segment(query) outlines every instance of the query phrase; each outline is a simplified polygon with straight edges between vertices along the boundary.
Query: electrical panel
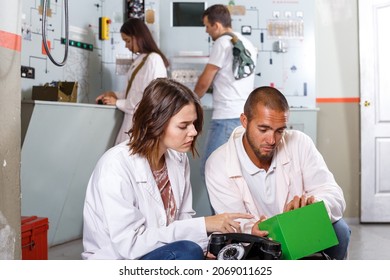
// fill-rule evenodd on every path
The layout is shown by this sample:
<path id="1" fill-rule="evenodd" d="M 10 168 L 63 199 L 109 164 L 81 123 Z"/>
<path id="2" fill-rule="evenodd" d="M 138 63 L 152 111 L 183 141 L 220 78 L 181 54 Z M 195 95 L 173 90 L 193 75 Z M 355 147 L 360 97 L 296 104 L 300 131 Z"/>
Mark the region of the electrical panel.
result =
<path id="1" fill-rule="evenodd" d="M 315 1 L 299 0 L 266 0 L 258 1 L 236 0 L 234 1 L 225 1 L 232 17 L 232 30 L 239 32 L 254 44 L 257 50 L 257 60 L 255 74 L 255 87 L 266 85 L 279 89 L 286 97 L 290 105 L 294 107 L 315 108 L 316 104 L 315 93 L 315 42 L 314 38 L 315 24 Z M 204 26 L 196 26 L 195 18 L 190 26 L 172 26 L 172 20 L 175 15 L 173 8 L 173 3 L 180 2 L 187 3 L 191 1 L 181 1 L 171 0 L 165 5 L 160 5 L 160 29 L 164 31 L 164 36 L 160 37 L 162 51 L 170 58 L 180 55 L 183 51 L 195 53 L 199 52 L 201 56 L 209 56 L 214 42 L 207 33 Z M 208 7 L 215 4 L 222 4 L 217 0 L 199 0 L 190 2 L 207 3 Z M 181 38 L 189 38 L 184 40 Z"/>
<path id="2" fill-rule="evenodd" d="M 32 70 L 22 70 L 22 100 L 30 100 L 33 86 L 43 85 L 54 80 L 78 81 L 78 103 L 94 103 L 97 95 L 109 89 L 120 91 L 125 85 L 125 75 L 117 78 L 115 70 L 115 59 L 118 54 L 131 54 L 125 47 L 119 31 L 124 19 L 124 5 L 123 0 L 100 1 L 86 0 L 75 3 L 69 3 L 68 39 L 69 43 L 67 60 L 64 67 L 59 67 L 49 62 L 49 58 L 42 46 L 42 0 L 23 0 L 21 19 L 21 37 L 22 41 L 21 64 L 35 69 L 33 78 Z M 66 23 L 64 19 L 64 8 L 63 1 L 47 0 L 46 39 L 50 44 L 49 49 L 53 57 L 57 60 L 64 57 L 66 39 L 64 38 Z M 99 21 L 104 24 L 99 27 Z"/>

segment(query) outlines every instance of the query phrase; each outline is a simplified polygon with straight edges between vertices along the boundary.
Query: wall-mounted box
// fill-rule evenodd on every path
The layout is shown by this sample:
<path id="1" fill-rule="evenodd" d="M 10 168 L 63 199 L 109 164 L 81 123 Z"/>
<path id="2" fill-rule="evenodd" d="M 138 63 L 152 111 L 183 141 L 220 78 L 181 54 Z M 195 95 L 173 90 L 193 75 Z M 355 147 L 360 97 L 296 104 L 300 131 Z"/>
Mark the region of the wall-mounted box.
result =
<path id="1" fill-rule="evenodd" d="M 99 20 L 99 39 L 102 40 L 108 40 L 109 38 L 110 28 L 111 20 L 107 17 L 100 17 Z"/>
<path id="2" fill-rule="evenodd" d="M 46 84 L 43 86 L 33 86 L 32 95 L 33 100 L 53 101 L 68 102 L 77 102 L 77 96 L 78 82 L 66 82 L 58 81 L 60 82 L 55 82 L 51 84 Z"/>
<path id="3" fill-rule="evenodd" d="M 21 66 L 21 77 L 24 78 L 35 79 L 35 68 L 27 66 Z"/>
<path id="4" fill-rule="evenodd" d="M 171 26 L 174 27 L 204 27 L 202 19 L 203 12 L 206 10 L 206 2 L 177 2 L 175 1 L 171 3 L 171 15 L 172 19 Z"/>

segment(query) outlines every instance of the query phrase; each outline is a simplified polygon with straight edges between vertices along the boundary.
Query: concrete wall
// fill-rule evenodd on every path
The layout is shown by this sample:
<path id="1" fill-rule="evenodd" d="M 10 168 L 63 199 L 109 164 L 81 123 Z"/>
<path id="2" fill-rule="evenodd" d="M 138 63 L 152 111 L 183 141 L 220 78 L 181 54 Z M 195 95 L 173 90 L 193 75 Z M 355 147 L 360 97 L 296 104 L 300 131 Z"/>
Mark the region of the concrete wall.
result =
<path id="1" fill-rule="evenodd" d="M 21 1 L 16 1 L 0 0 L 1 7 L 0 16 L 0 98 L 0 198 L 0 259 L 21 259 L 20 240 L 20 180 L 19 176 L 20 172 L 20 110 L 21 106 L 20 85 L 20 27 L 19 22 L 14 19 L 20 18 L 20 9 Z"/>

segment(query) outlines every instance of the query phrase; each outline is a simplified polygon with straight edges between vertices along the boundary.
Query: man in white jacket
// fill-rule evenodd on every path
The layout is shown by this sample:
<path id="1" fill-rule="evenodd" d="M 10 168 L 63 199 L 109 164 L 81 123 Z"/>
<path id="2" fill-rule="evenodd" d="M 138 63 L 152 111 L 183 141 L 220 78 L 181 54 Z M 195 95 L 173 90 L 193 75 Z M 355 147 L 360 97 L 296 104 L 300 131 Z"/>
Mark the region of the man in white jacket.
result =
<path id="1" fill-rule="evenodd" d="M 227 143 L 223 145 L 212 154 L 207 161 L 205 173 L 207 186 L 212 206 L 216 213 L 233 212 L 251 213 L 255 218 L 241 221 L 242 231 L 265 237 L 269 232 L 259 230 L 258 223 L 263 219 L 319 201 L 323 201 L 326 207 L 340 244 L 324 251 L 333 259 L 342 259 L 346 258 L 350 235 L 350 229 L 342 218 L 346 206 L 342 190 L 336 182 L 333 175 L 329 170 L 323 158 L 310 138 L 302 132 L 293 130 L 287 130 L 287 125 L 289 114 L 289 105 L 283 94 L 273 87 L 259 87 L 252 92 L 245 103 L 244 110 L 240 117 L 242 126 L 236 128 Z"/>

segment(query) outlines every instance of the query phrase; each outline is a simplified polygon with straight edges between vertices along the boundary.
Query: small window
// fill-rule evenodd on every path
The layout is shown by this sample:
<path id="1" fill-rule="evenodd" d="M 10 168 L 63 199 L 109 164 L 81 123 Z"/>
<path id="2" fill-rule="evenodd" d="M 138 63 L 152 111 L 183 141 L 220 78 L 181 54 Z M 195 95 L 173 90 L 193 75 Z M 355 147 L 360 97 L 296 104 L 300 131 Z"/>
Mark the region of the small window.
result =
<path id="1" fill-rule="evenodd" d="M 203 27 L 202 15 L 206 8 L 206 4 L 203 2 L 172 2 L 172 26 L 175 27 L 199 27 L 199 26 Z"/>

